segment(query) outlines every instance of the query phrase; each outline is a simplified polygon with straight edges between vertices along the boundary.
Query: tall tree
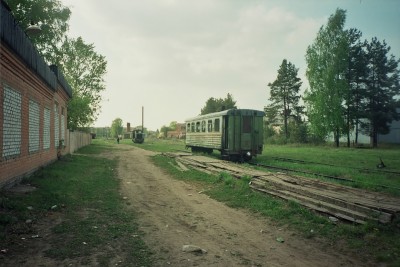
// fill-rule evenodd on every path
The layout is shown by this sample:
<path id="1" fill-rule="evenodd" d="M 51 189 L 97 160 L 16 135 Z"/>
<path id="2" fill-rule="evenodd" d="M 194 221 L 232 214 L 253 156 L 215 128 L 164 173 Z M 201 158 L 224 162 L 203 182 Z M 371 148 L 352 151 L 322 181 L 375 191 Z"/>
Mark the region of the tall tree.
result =
<path id="1" fill-rule="evenodd" d="M 62 5 L 61 1 L 57 0 L 21 0 L 17 1 L 13 0 L 6 0 L 15 18 L 19 23 L 22 29 L 25 29 L 32 23 L 38 24 L 41 28 L 41 33 L 35 36 L 31 36 L 30 38 L 37 48 L 39 53 L 44 57 L 48 64 L 55 64 L 54 57 L 58 50 L 58 46 L 62 43 L 63 38 L 69 27 L 68 23 L 71 13 L 70 9 Z"/>
<path id="2" fill-rule="evenodd" d="M 111 130 L 111 136 L 115 138 L 116 138 L 120 135 L 122 135 L 123 129 L 123 123 L 122 119 L 118 118 L 117 118 L 112 121 Z"/>
<path id="3" fill-rule="evenodd" d="M 80 36 L 76 39 L 65 39 L 57 56 L 57 62 L 62 68 L 64 74 L 68 82 L 71 86 L 73 90 L 73 98 L 68 107 L 68 128 L 73 129 L 90 125 L 97 117 L 100 110 L 101 94 L 105 89 L 104 74 L 105 76 L 107 64 L 105 57 L 95 52 L 93 44 L 86 44 Z"/>
<path id="4" fill-rule="evenodd" d="M 350 132 L 355 124 L 355 143 L 358 144 L 358 134 L 359 130 L 358 127 L 362 113 L 362 98 L 366 88 L 367 66 L 367 58 L 365 48 L 367 43 L 360 40 L 362 34 L 359 30 L 352 28 L 347 33 L 349 50 L 348 61 L 348 67 L 345 75 L 349 88 L 348 93 L 345 100 L 346 118 L 347 142 L 347 146 L 350 147 Z"/>
<path id="5" fill-rule="evenodd" d="M 81 37 L 74 39 L 70 39 L 65 35 L 69 27 L 68 23 L 71 13 L 68 7 L 63 6 L 60 0 L 6 0 L 14 16 L 24 30 L 31 22 L 39 24 L 42 30 L 39 35 L 29 37 L 48 64 L 56 64 L 64 74 L 73 91 L 73 96 L 68 105 L 68 129 L 74 129 L 89 126 L 96 118 L 100 110 L 101 92 L 105 90 L 104 79 L 107 64 L 105 58 L 94 51 L 94 44 L 85 44 Z"/>
<path id="6" fill-rule="evenodd" d="M 301 116 L 303 109 L 303 107 L 299 105 L 299 101 L 300 97 L 299 92 L 302 84 L 301 79 L 297 77 L 298 71 L 294 64 L 291 63 L 284 59 L 278 71 L 278 75 L 276 79 L 273 83 L 269 83 L 268 86 L 271 88 L 270 93 L 270 98 L 271 104 L 266 107 L 267 113 L 270 115 L 275 113 L 279 115 L 283 118 L 284 124 L 284 129 L 285 137 L 288 138 L 289 137 L 288 126 L 289 118 L 293 118 L 297 122 L 301 121 Z"/>
<path id="7" fill-rule="evenodd" d="M 236 101 L 234 101 L 232 95 L 228 93 L 226 98 L 221 98 L 217 99 L 212 97 L 207 100 L 205 105 L 201 110 L 201 115 L 203 115 L 211 113 L 225 110 L 229 109 L 236 108 Z"/>
<path id="8" fill-rule="evenodd" d="M 305 100 L 307 105 L 307 113 L 313 132 L 318 136 L 324 138 L 333 131 L 336 145 L 339 146 L 339 139 L 341 134 L 346 131 L 346 125 L 344 117 L 345 111 L 342 104 L 345 100 L 344 98 L 348 93 L 348 85 L 344 77 L 348 64 L 348 45 L 346 33 L 343 29 L 346 17 L 346 12 L 341 9 L 337 9 L 335 14 L 331 15 L 326 26 L 321 27 L 313 44 L 308 47 L 306 54 L 307 69 L 306 74 L 309 81 L 310 87 L 306 92 Z"/>
<path id="9" fill-rule="evenodd" d="M 360 39 L 362 34 L 359 30 L 352 28 L 352 29 L 345 31 L 347 39 L 347 48 L 343 48 L 347 50 L 347 66 L 344 75 L 342 76 L 346 81 L 348 88 L 347 88 L 343 103 L 345 111 L 346 125 L 345 130 L 347 137 L 347 146 L 350 147 L 350 134 L 353 129 L 353 125 L 356 125 L 356 140 L 358 135 L 358 125 L 361 109 L 361 101 L 363 90 L 365 88 L 366 66 L 366 59 L 364 50 L 365 44 Z"/>
<path id="10" fill-rule="evenodd" d="M 381 42 L 374 37 L 367 46 L 368 66 L 367 86 L 365 91 L 364 106 L 364 116 L 362 116 L 368 120 L 362 123 L 361 126 L 364 131 L 370 135 L 371 139 L 371 143 L 373 147 L 377 147 L 378 141 L 378 134 L 386 134 L 390 131 L 389 124 L 395 119 L 399 119 L 400 117 L 396 111 L 396 107 L 399 107 L 396 97 L 399 97 L 400 91 L 398 62 L 392 54 L 389 58 L 390 47 L 385 41 Z"/>

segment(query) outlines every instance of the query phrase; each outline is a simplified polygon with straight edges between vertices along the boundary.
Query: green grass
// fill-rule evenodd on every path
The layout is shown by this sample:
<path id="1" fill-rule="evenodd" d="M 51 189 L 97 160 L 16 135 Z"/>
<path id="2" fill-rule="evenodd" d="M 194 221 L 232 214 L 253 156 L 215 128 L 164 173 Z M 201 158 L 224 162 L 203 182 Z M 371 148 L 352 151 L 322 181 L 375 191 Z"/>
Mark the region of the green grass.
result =
<path id="1" fill-rule="evenodd" d="M 184 140 L 176 139 L 158 139 L 153 137 L 151 138 L 146 138 L 144 142 L 145 143 L 140 144 L 134 143 L 129 139 L 122 139 L 120 143 L 132 145 L 141 148 L 152 151 L 161 152 L 168 152 L 176 150 L 181 150 L 181 151 L 185 150 L 185 144 Z M 190 149 L 186 151 L 190 152 Z"/>
<path id="2" fill-rule="evenodd" d="M 353 180 L 354 182 L 345 182 L 346 185 L 371 190 L 385 192 L 396 196 L 400 196 L 400 174 L 386 173 L 383 171 L 400 172 L 400 147 L 396 146 L 390 147 L 373 149 L 347 148 L 343 147 L 337 148 L 329 146 L 321 146 L 287 145 L 283 146 L 275 145 L 265 145 L 263 154 L 257 158 L 257 162 L 269 165 L 311 172 L 340 177 Z M 286 162 L 273 158 L 278 157 L 302 160 L 316 163 L 301 163 Z M 378 170 L 377 166 L 380 162 L 381 157 L 386 167 Z M 329 166 L 318 164 L 314 164 L 319 163 L 333 165 Z M 332 182 L 338 182 L 335 180 L 328 180 Z M 318 177 L 308 176 L 314 178 Z"/>
<path id="3" fill-rule="evenodd" d="M 251 190 L 248 185 L 250 178 L 245 176 L 240 179 L 234 178 L 226 173 L 222 173 L 218 176 L 210 175 L 194 170 L 183 172 L 178 169 L 174 160 L 161 155 L 153 156 L 154 162 L 176 178 L 182 180 L 196 184 L 201 188 L 205 188 L 204 193 L 217 200 L 225 203 L 234 208 L 242 208 L 262 215 L 270 219 L 280 226 L 286 226 L 295 231 L 305 238 L 322 238 L 327 246 L 334 246 L 342 240 L 346 242 L 345 249 L 349 249 L 355 253 L 363 253 L 369 257 L 375 258 L 378 261 L 387 263 L 391 266 L 400 266 L 400 221 L 395 222 L 391 225 L 382 225 L 370 222 L 365 225 L 361 225 L 342 223 L 337 224 L 333 223 L 325 216 L 320 215 L 309 210 L 292 201 L 286 201 L 258 192 Z"/>
<path id="4" fill-rule="evenodd" d="M 131 266 L 152 266 L 151 253 L 140 237 L 141 233 L 136 222 L 135 214 L 127 210 L 119 193 L 119 182 L 116 178 L 116 169 L 117 159 L 111 160 L 92 156 L 92 155 L 114 148 L 107 142 L 96 139 L 92 145 L 79 150 L 78 155 L 68 156 L 41 170 L 24 182 L 33 185 L 39 189 L 29 194 L 18 195 L 2 192 L 0 196 L 0 242 L 12 246 L 14 238 L 21 234 L 30 234 L 34 230 L 24 227 L 26 219 L 31 219 L 35 222 L 39 222 L 41 218 L 51 216 L 54 212 L 64 219 L 51 230 L 55 237 L 50 239 L 51 248 L 46 251 L 46 256 L 59 260 L 70 259 L 80 259 L 80 264 L 93 265 L 90 255 L 95 255 L 102 266 L 110 266 L 112 257 L 122 257 L 123 261 L 122 265 Z M 118 248 L 115 250 L 106 249 L 110 245 Z M 33 210 L 28 210 L 27 206 L 32 206 Z M 55 209 L 50 208 L 56 205 Z"/>

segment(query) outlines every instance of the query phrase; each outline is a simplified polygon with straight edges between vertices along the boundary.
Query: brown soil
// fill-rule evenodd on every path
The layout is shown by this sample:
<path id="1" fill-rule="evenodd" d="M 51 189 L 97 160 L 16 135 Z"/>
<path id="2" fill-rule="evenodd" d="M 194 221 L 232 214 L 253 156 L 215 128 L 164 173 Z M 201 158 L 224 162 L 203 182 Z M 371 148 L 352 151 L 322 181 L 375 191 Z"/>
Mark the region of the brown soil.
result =
<path id="1" fill-rule="evenodd" d="M 151 163 L 149 157 L 155 153 L 135 148 L 120 152 L 119 176 L 122 180 L 122 192 L 129 200 L 129 206 L 139 214 L 139 223 L 145 234 L 144 238 L 146 242 L 156 255 L 156 266 L 362 266 L 370 265 L 351 255 L 346 255 L 314 239 L 305 239 L 300 237 L 294 232 L 288 230 L 284 227 L 278 227 L 266 219 L 242 210 L 234 209 L 212 199 L 201 192 L 207 188 L 200 188 L 193 184 L 175 180 Z M 205 249 L 207 253 L 191 253 L 181 251 L 184 245 L 192 245 Z M 283 238 L 284 242 L 278 242 L 276 238 Z"/>
<path id="2" fill-rule="evenodd" d="M 121 193 L 125 200 L 128 208 L 133 210 L 137 214 L 140 229 L 144 234 L 143 239 L 154 253 L 155 266 L 376 266 L 376 264 L 362 260 L 362 255 L 356 255 L 344 252 L 340 248 L 331 246 L 315 238 L 305 239 L 284 227 L 279 227 L 267 219 L 243 210 L 234 209 L 212 199 L 201 192 L 207 188 L 202 188 L 198 185 L 176 180 L 168 175 L 152 163 L 150 158 L 154 153 L 130 146 L 120 144 L 118 150 L 111 150 L 102 156 L 113 158 L 119 157 L 118 175 L 121 180 Z M 68 259 L 62 262 L 43 257 L 43 251 L 49 248 L 48 242 L 49 238 L 56 238 L 49 229 L 62 220 L 58 215 L 43 219 L 37 226 L 42 230 L 42 238 L 35 238 L 26 243 L 25 249 L 10 257 L 0 257 L 0 266 L 79 266 L 79 259 Z M 192 245 L 198 247 L 204 251 L 191 252 L 183 251 L 184 245 Z M 280 237 L 284 242 L 276 241 Z M 116 259 L 116 265 L 120 259 Z"/>

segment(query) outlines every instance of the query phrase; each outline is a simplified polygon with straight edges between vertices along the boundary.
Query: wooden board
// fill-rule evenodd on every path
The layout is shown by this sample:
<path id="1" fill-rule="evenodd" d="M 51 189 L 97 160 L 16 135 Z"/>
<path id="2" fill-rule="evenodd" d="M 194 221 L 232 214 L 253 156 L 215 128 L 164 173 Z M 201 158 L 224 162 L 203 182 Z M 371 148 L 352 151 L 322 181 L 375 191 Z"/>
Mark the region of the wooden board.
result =
<path id="1" fill-rule="evenodd" d="M 251 179 L 250 187 L 255 190 L 285 199 L 295 201 L 305 207 L 321 212 L 329 214 L 338 218 L 358 223 L 364 223 L 368 220 L 378 221 L 382 223 L 390 223 L 395 217 L 400 215 L 400 199 L 383 194 L 345 186 L 309 178 L 279 173 L 273 173 L 264 171 L 256 170 L 244 165 L 203 156 L 174 153 L 166 154 L 166 155 L 175 158 L 179 163 L 210 174 L 218 174 L 222 172 L 226 172 L 235 177 L 239 178 L 250 175 Z"/>

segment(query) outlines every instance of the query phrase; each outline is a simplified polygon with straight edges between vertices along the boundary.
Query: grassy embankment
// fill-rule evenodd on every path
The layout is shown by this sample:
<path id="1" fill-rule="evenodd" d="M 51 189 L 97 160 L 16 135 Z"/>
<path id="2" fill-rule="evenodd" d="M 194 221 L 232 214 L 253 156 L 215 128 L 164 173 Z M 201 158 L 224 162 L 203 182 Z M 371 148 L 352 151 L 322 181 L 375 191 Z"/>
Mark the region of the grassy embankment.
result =
<path id="1" fill-rule="evenodd" d="M 358 225 L 346 223 L 333 223 L 324 215 L 317 214 L 293 202 L 289 202 L 267 195 L 252 191 L 248 186 L 249 178 L 245 177 L 239 180 L 235 179 L 222 172 L 219 177 L 209 175 L 193 170 L 189 172 L 183 172 L 173 166 L 175 160 L 161 156 L 155 156 L 154 160 L 156 164 L 165 169 L 176 178 L 200 184 L 202 188 L 208 188 L 204 193 L 235 208 L 244 208 L 270 218 L 279 225 L 286 226 L 294 230 L 306 238 L 322 238 L 327 245 L 332 246 L 340 245 L 344 249 L 349 249 L 355 253 L 395 266 L 400 266 L 400 219 L 390 225 L 382 225 L 370 222 L 365 225 Z M 307 146 L 266 146 L 263 154 L 256 160 L 266 164 L 310 171 L 343 177 L 354 180 L 350 185 L 367 189 L 381 191 L 395 195 L 399 195 L 400 181 L 399 177 L 391 174 L 368 173 L 359 169 L 366 168 L 375 170 L 381 156 L 387 166 L 386 170 L 400 171 L 400 150 L 396 148 L 374 149 L 355 149 Z M 132 144 L 136 146 L 157 151 L 184 150 L 184 144 L 182 140 L 154 140 L 150 139 L 144 144 Z M 281 157 L 330 164 L 336 166 L 326 166 L 322 165 L 284 162 L 275 159 L 272 157 Z M 345 241 L 344 248 L 341 241 Z M 384 185 L 391 188 L 380 187 Z"/>
<path id="2" fill-rule="evenodd" d="M 140 233 L 135 222 L 135 215 L 126 210 L 126 206 L 119 193 L 119 184 L 115 170 L 117 159 L 109 159 L 94 157 L 103 151 L 115 148 L 114 144 L 98 140 L 92 145 L 79 150 L 79 155 L 68 156 L 44 168 L 22 183 L 28 183 L 38 188 L 34 192 L 27 194 L 13 194 L 4 192 L 0 192 L 0 248 L 5 250 L 7 255 L 12 257 L 23 254 L 26 249 L 20 240 L 25 237 L 28 241 L 33 236 L 41 237 L 37 225 L 42 225 L 46 218 L 62 218 L 57 225 L 50 225 L 52 234 L 44 239 L 39 238 L 38 242 L 49 242 L 51 247 L 44 252 L 46 256 L 61 262 L 65 259 L 69 259 L 80 265 L 95 265 L 95 261 L 102 266 L 108 266 L 118 264 L 118 266 L 151 266 L 151 253 L 140 238 Z M 30 219 L 33 223 L 27 223 Z"/>

